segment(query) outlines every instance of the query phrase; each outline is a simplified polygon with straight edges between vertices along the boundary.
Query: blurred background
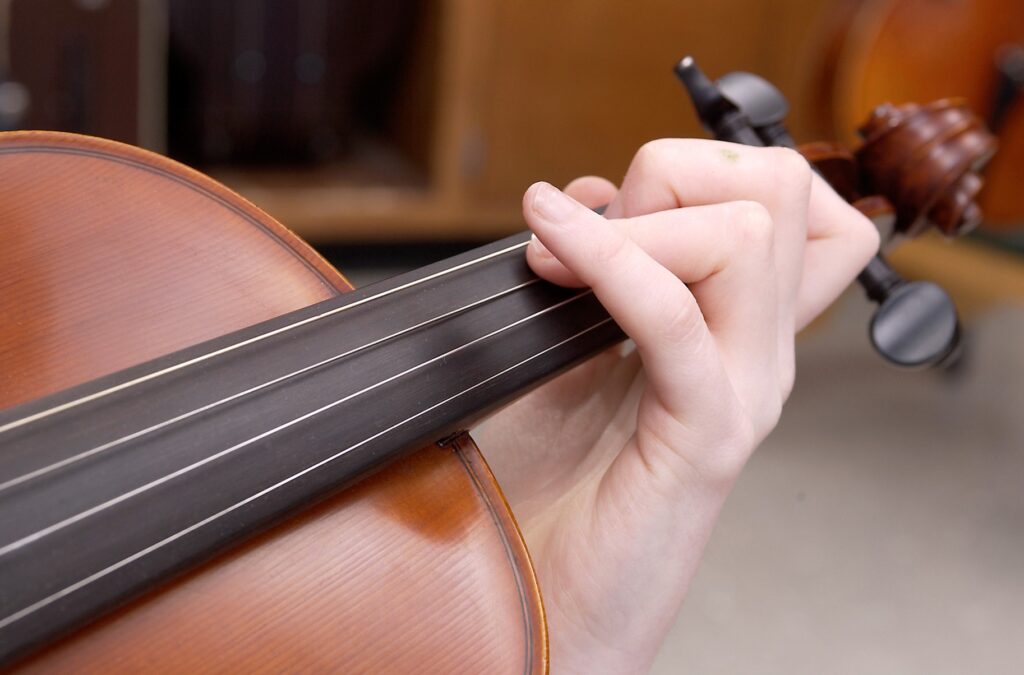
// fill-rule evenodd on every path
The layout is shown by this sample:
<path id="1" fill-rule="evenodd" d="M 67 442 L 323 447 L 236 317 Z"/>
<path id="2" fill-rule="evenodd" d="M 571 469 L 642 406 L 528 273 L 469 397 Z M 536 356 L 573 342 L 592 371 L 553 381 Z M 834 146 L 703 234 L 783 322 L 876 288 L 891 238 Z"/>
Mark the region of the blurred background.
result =
<path id="1" fill-rule="evenodd" d="M 671 69 L 681 56 L 692 53 L 712 78 L 739 69 L 774 81 L 791 102 L 787 123 L 797 141 L 836 140 L 856 144 L 856 129 L 876 104 L 961 96 L 997 133 L 1002 148 L 987 170 L 982 227 L 955 243 L 932 233 L 894 250 L 891 260 L 906 277 L 934 280 L 947 288 L 961 310 L 969 340 L 965 358 L 952 372 L 895 372 L 872 353 L 865 336 L 871 309 L 856 288 L 802 338 L 797 387 L 778 431 L 756 455 L 730 503 L 683 615 L 655 668 L 658 673 L 911 673 L 1018 672 L 1024 649 L 1024 172 L 1024 3 L 1014 0 L 0 0 L 0 129 L 54 129 L 102 136 L 152 149 L 207 172 L 237 190 L 316 246 L 359 286 L 519 230 L 522 191 L 536 179 L 561 184 L 586 173 L 620 180 L 635 149 L 651 138 L 705 135 Z"/>

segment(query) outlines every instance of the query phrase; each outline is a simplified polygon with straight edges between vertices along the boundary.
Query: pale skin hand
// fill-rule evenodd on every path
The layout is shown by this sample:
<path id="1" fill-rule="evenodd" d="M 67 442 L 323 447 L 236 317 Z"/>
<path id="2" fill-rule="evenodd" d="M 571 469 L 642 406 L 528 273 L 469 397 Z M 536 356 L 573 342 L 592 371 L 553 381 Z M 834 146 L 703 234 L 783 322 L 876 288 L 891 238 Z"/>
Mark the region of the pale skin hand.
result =
<path id="1" fill-rule="evenodd" d="M 565 190 L 578 202 L 546 184 L 534 184 L 524 196 L 524 217 L 537 238 L 528 247 L 528 260 L 536 273 L 560 285 L 589 286 L 637 347 L 612 350 L 552 382 L 495 416 L 475 432 L 520 522 L 538 572 L 550 629 L 551 663 L 553 673 L 622 673 L 647 671 L 678 612 L 725 497 L 751 453 L 774 426 L 792 386 L 794 336 L 849 284 L 879 246 L 875 228 L 827 187 L 794 151 L 757 149 L 700 140 L 661 140 L 645 145 L 634 158 L 620 190 L 601 178 L 578 179 Z M 586 208 L 608 203 L 605 219 Z"/>

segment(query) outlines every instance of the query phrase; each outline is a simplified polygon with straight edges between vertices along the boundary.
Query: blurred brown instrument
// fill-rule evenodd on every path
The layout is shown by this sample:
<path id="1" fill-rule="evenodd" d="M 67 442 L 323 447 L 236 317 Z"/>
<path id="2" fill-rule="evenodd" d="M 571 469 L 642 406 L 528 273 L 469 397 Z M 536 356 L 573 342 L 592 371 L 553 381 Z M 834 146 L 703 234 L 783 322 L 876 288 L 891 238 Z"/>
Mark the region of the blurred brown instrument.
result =
<path id="1" fill-rule="evenodd" d="M 971 108 L 984 119 L 998 139 L 1000 150 L 986 171 L 986 188 L 979 200 L 986 217 L 982 227 L 1003 230 L 1024 225 L 1024 70 L 1024 3 L 1017 0 L 842 0 L 832 15 L 824 42 L 826 59 L 817 88 L 818 117 L 840 134 L 849 134 L 874 107 L 887 102 L 928 101 L 953 95 L 963 97 Z"/>
<path id="2" fill-rule="evenodd" d="M 426 367 L 395 382 L 415 382 L 419 372 L 434 378 L 430 392 L 410 384 L 398 394 L 373 380 L 443 339 L 431 331 L 439 321 L 408 331 L 414 312 L 435 311 L 430 298 L 460 299 L 454 288 L 410 282 L 408 292 L 380 291 L 372 312 L 360 314 L 365 298 L 347 301 L 350 284 L 304 242 L 250 203 L 209 178 L 166 158 L 109 140 L 52 132 L 0 132 L 0 271 L 0 669 L 35 648 L 18 672 L 108 673 L 113 672 L 542 672 L 546 667 L 545 630 L 536 580 L 516 523 L 479 451 L 466 434 L 418 442 L 419 449 L 344 492 L 347 461 L 376 464 L 423 432 L 415 430 L 385 448 L 339 440 L 338 433 L 370 437 L 374 425 L 398 415 L 395 434 L 402 434 L 402 399 L 414 407 L 480 371 L 454 366 L 465 351 L 446 357 L 454 372 L 442 378 Z M 312 346 L 294 319 L 279 362 L 264 345 L 248 366 L 232 368 L 230 356 L 246 349 L 212 351 L 201 343 L 268 320 L 357 302 L 334 328 L 370 342 L 365 350 L 300 369 L 310 350 L 344 351 L 338 334 Z M 315 407 L 300 391 L 332 399 L 365 386 L 368 393 L 339 408 L 296 438 L 282 425 L 265 447 L 251 442 L 274 416 Z M 166 365 L 190 346 L 199 352 L 183 378 Z M 507 255 L 488 269 L 501 281 L 526 264 Z M 468 310 L 448 318 L 470 323 L 447 329 L 459 339 L 481 321 Z M 382 360 L 348 378 L 335 369 L 377 354 Z M 476 293 L 488 288 L 467 266 L 460 278 Z M 156 358 L 156 376 L 139 379 L 138 365 Z M 135 393 L 117 403 L 111 376 Z M 215 559 L 210 556 L 242 537 L 247 541 Z M 329 333 L 333 316 L 308 322 Z M 87 621 L 91 624 L 60 642 L 52 640 Z M 222 434 L 240 422 L 242 434 L 233 441 Z M 253 345 L 273 343 L 273 333 L 263 331 Z M 309 472 L 349 445 L 353 451 Z M 60 430 L 61 442 L 49 444 L 43 437 Z M 83 388 L 99 387 L 97 397 L 82 396 Z M 431 411 L 438 425 L 444 406 Z"/>

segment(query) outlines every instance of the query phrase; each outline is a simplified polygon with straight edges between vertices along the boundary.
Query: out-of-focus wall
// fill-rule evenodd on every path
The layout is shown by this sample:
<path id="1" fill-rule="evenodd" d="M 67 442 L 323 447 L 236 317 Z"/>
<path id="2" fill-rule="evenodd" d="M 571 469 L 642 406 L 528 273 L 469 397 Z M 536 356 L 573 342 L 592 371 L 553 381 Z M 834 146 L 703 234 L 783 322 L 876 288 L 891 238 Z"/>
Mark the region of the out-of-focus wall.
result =
<path id="1" fill-rule="evenodd" d="M 804 136 L 809 123 L 802 100 L 820 52 L 822 12 L 829 0 L 710 0 L 623 2 L 611 0 L 560 2 L 528 1 L 495 3 L 490 31 L 493 36 L 483 50 L 487 59 L 480 114 L 487 159 L 474 182 L 483 198 L 509 198 L 539 176 L 558 183 L 592 171 L 617 181 L 638 145 L 653 138 L 704 135 L 671 68 L 684 55 L 691 54 L 712 78 L 733 70 L 755 71 L 776 83 L 795 105 L 789 122 L 797 136 Z"/>
<path id="2" fill-rule="evenodd" d="M 486 240 L 520 228 L 519 197 L 538 178 L 561 184 L 580 174 L 601 174 L 617 180 L 642 142 L 659 137 L 704 135 L 671 68 L 683 54 L 693 54 L 712 77 L 737 69 L 755 71 L 775 81 L 794 102 L 793 128 L 800 137 L 809 125 L 803 102 L 822 42 L 821 16 L 832 0 L 564 0 L 391 0 L 371 5 L 298 1 L 286 6 L 255 0 L 206 5 L 185 0 L 6 0 L 7 14 L 0 13 L 0 46 L 11 77 L 31 81 L 30 125 L 109 135 L 107 117 L 167 121 L 168 138 L 126 136 L 123 140 L 165 150 L 220 177 L 301 234 L 320 242 L 372 240 Z M 155 48 L 169 51 L 163 66 L 152 57 Z M 133 92 L 157 89 L 165 95 L 140 97 Z"/>

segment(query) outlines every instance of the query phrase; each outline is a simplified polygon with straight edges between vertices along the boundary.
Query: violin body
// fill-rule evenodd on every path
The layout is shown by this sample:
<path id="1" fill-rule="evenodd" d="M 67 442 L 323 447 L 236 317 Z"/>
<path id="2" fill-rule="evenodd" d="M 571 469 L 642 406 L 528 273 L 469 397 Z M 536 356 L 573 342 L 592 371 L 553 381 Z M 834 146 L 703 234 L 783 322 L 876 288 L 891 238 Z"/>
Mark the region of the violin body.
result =
<path id="1" fill-rule="evenodd" d="M 24 672 L 90 672 L 145 671 L 544 672 L 548 660 L 539 588 L 517 525 L 476 446 L 465 433 L 445 445 L 425 447 L 346 490 L 313 506 L 17 663 Z M 218 183 L 169 159 L 110 141 L 49 132 L 0 133 L 0 280 L 0 409 L 23 403 L 350 291 L 347 280 L 286 228 Z"/>

